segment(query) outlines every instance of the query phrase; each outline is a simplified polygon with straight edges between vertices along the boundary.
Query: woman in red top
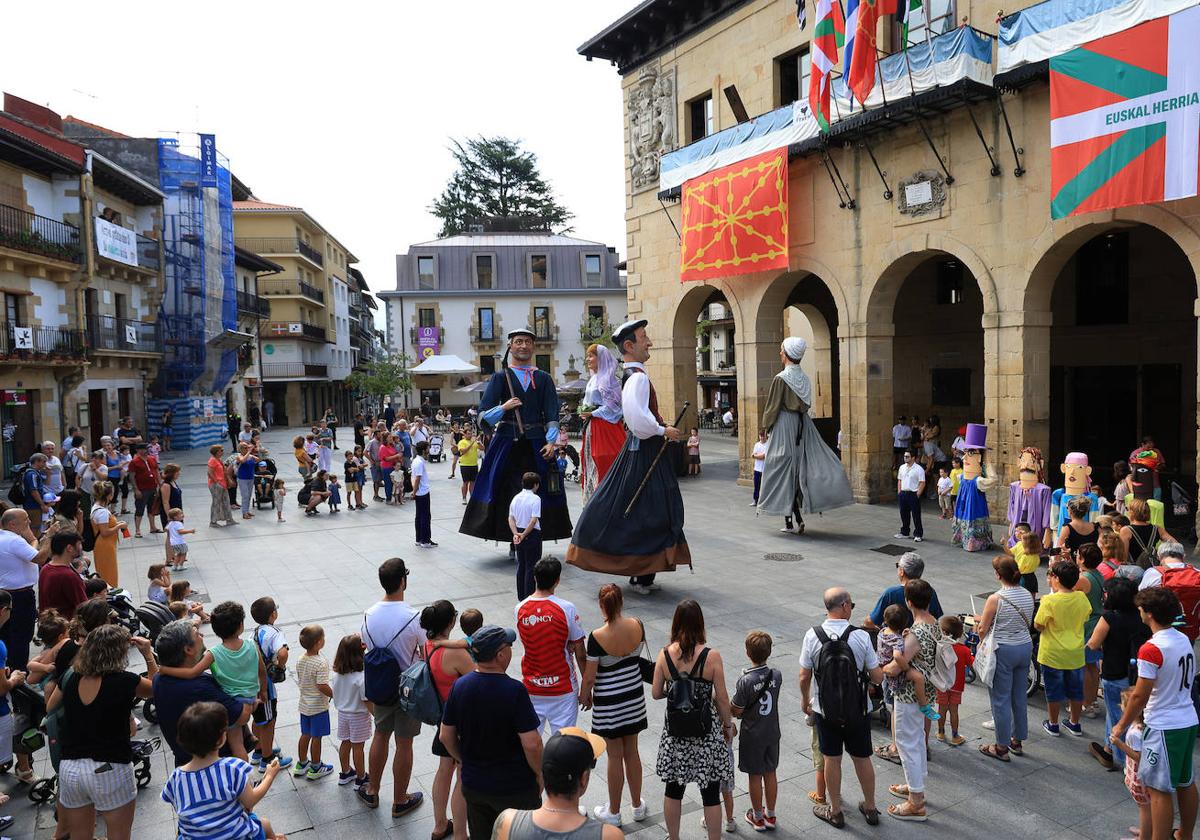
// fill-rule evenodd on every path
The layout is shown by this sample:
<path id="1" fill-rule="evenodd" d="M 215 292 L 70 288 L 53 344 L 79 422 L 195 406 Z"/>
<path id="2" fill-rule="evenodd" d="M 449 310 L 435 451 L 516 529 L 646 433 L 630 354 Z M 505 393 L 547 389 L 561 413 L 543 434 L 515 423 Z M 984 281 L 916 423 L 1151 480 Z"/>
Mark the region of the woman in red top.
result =
<path id="1" fill-rule="evenodd" d="M 439 600 L 424 609 L 420 617 L 420 625 L 427 633 L 425 653 L 440 698 L 444 706 L 456 679 L 474 670 L 474 665 L 462 641 L 449 644 L 457 646 L 445 646 L 458 615 L 453 604 L 446 600 Z M 467 840 L 466 804 L 462 793 L 460 768 L 441 743 L 439 726 L 433 739 L 432 752 L 439 757 L 439 764 L 432 787 L 432 795 L 435 817 L 431 840 L 441 840 L 453 834 L 455 840 Z M 454 819 L 447 819 L 447 802 Z M 451 780 L 455 786 L 451 795 Z"/>
<path id="2" fill-rule="evenodd" d="M 397 493 L 395 490 L 392 476 L 395 468 L 401 457 L 398 451 L 399 437 L 394 434 L 390 434 L 383 445 L 379 449 L 378 455 L 384 483 L 386 504 L 402 505 L 404 492 L 402 484 Z"/>
<path id="3" fill-rule="evenodd" d="M 214 444 L 210 449 L 210 458 L 207 463 L 207 480 L 212 500 L 210 511 L 210 526 L 218 528 L 220 521 L 228 525 L 238 524 L 233 520 L 228 491 L 228 483 L 224 465 L 221 459 L 224 449 L 220 444 Z"/>

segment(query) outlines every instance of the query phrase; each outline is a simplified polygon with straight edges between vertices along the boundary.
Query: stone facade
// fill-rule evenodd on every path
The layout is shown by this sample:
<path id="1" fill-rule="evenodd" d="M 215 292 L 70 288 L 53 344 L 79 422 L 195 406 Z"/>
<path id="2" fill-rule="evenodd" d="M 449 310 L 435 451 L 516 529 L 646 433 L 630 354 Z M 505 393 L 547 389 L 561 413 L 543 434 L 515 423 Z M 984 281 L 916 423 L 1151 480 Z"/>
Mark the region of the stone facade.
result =
<path id="1" fill-rule="evenodd" d="M 789 268 L 695 284 L 679 282 L 678 203 L 661 206 L 655 191 L 640 191 L 633 177 L 637 161 L 626 160 L 629 316 L 648 318 L 655 346 L 649 366 L 667 417 L 695 395 L 696 316 L 716 288 L 725 296 L 736 320 L 738 392 L 743 479 L 749 476 L 750 453 L 769 382 L 779 369 L 778 349 L 789 305 L 805 310 L 815 298 L 796 289 L 815 276 L 837 315 L 823 325 L 833 336 L 839 391 L 836 409 L 844 439 L 843 458 L 857 498 L 873 502 L 895 494 L 890 431 L 896 415 L 941 410 L 946 451 L 957 426 L 968 421 L 987 423 L 991 456 L 1005 483 L 1014 479 L 1016 455 L 1023 446 L 1038 445 L 1053 459 L 1077 445 L 1070 432 L 1052 435 L 1052 394 L 1061 368 L 1084 364 L 1162 364 L 1178 367 L 1183 385 L 1174 465 L 1190 483 L 1196 470 L 1196 278 L 1200 265 L 1200 198 L 1050 220 L 1049 89 L 1044 79 L 1003 98 L 1025 174 L 1019 177 L 995 101 L 970 106 L 1000 166 L 996 177 L 965 106 L 925 118 L 925 126 L 954 181 L 944 186 L 944 201 L 920 214 L 906 212 L 899 184 L 922 172 L 942 170 L 915 123 L 893 129 L 872 139 L 875 156 L 897 196 L 885 200 L 884 187 L 864 149 L 835 147 L 829 149 L 858 206 L 843 210 L 819 156 L 792 157 L 789 176 Z M 741 6 L 653 57 L 658 73 L 674 73 L 680 103 L 712 90 L 716 131 L 736 123 L 721 89 L 734 83 L 751 116 L 779 107 L 778 59 L 804 44 L 812 30 L 798 31 L 791 0 L 757 0 Z M 1144 259 L 1131 263 L 1129 324 L 1081 328 L 1064 290 L 1080 270 L 1075 256 L 1086 243 L 1106 233 L 1127 234 Z M 964 405 L 932 406 L 929 378 L 934 367 L 959 370 L 970 391 Z M 938 303 L 940 271 L 961 271 L 962 287 L 954 303 Z M 980 28 L 995 32 L 994 9 L 960 3 L 959 11 Z M 641 79 L 635 66 L 622 79 L 627 107 Z M 1156 312 L 1138 314 L 1138 301 L 1150 299 Z M 1095 472 L 1110 487 L 1107 464 Z M 1138 434 L 1152 431 L 1141 419 L 1137 421 Z M 626 148 L 633 142 L 627 113 Z M 1151 334 L 1176 340 L 1145 342 Z"/>

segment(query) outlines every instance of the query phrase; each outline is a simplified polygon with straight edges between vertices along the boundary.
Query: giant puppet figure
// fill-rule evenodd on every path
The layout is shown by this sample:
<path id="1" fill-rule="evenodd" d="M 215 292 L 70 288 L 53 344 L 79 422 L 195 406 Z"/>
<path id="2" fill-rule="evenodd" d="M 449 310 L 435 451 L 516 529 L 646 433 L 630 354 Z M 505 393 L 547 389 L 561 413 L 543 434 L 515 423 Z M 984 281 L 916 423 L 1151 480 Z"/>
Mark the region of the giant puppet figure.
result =
<path id="1" fill-rule="evenodd" d="M 691 554 L 683 531 L 684 517 L 683 502 L 671 461 L 662 456 L 669 441 L 679 440 L 679 429 L 666 423 L 659 413 L 657 395 L 644 366 L 653 344 L 646 332 L 647 320 L 634 320 L 621 325 L 611 337 L 625 364 L 621 406 L 628 433 L 620 453 L 581 513 L 566 556 L 567 562 L 582 569 L 629 577 L 632 590 L 645 595 L 660 587 L 654 582 L 656 572 L 673 571 L 677 565 L 691 565 Z"/>
<path id="2" fill-rule="evenodd" d="M 1161 528 L 1165 526 L 1164 503 L 1155 495 L 1160 492 L 1158 482 L 1158 472 L 1161 466 L 1161 456 L 1155 449 L 1146 449 L 1133 453 L 1129 463 L 1131 469 L 1130 480 L 1132 490 L 1124 499 L 1126 506 L 1135 497 L 1147 502 L 1150 512 L 1149 522 Z"/>
<path id="3" fill-rule="evenodd" d="M 539 474 L 541 481 L 538 493 L 542 500 L 542 511 L 539 524 L 543 541 L 570 537 L 572 528 L 561 475 L 557 471 L 553 455 L 559 427 L 559 401 L 552 377 L 532 364 L 535 334 L 527 329 L 517 329 L 508 333 L 509 346 L 502 369 L 492 375 L 482 396 L 479 415 L 480 423 L 495 430 L 482 461 L 459 531 L 464 534 L 505 543 L 511 542 L 512 533 L 508 523 L 509 508 L 512 498 L 521 491 L 523 474 L 531 471 Z"/>
<path id="4" fill-rule="evenodd" d="M 963 475 L 955 508 L 951 542 L 969 552 L 985 550 L 994 545 L 991 531 L 988 506 L 985 492 L 995 485 L 995 479 L 983 474 L 983 463 L 986 446 L 987 426 L 982 424 L 967 424 L 963 455 Z"/>
<path id="5" fill-rule="evenodd" d="M 1091 491 L 1091 469 L 1086 453 L 1072 452 L 1067 454 L 1060 468 L 1064 475 L 1064 486 L 1054 491 L 1051 498 L 1051 528 L 1054 534 L 1058 534 L 1063 526 L 1071 520 L 1067 507 L 1071 499 L 1080 495 L 1087 495 L 1091 501 L 1091 510 L 1089 514 L 1089 521 L 1095 522 L 1099 514 L 1098 496 Z"/>
<path id="6" fill-rule="evenodd" d="M 853 503 L 853 497 L 841 462 L 822 440 L 809 414 L 812 398 L 812 382 L 800 365 L 807 346 L 803 338 L 789 337 L 782 342 L 780 352 L 783 369 L 771 382 L 761 425 L 770 432 L 757 513 L 785 517 L 784 532 L 804 533 L 803 514 L 829 510 Z"/>
<path id="7" fill-rule="evenodd" d="M 1052 490 L 1044 481 L 1044 460 L 1040 448 L 1027 447 L 1021 450 L 1019 461 L 1019 480 L 1011 483 L 1009 489 L 1009 499 L 1006 519 L 1009 525 L 1009 534 L 1007 546 L 1011 548 L 1016 542 L 1015 530 L 1017 525 L 1024 523 L 1028 525 L 1033 533 L 1042 535 L 1044 547 L 1049 548 L 1053 543 L 1053 533 L 1050 527 Z"/>

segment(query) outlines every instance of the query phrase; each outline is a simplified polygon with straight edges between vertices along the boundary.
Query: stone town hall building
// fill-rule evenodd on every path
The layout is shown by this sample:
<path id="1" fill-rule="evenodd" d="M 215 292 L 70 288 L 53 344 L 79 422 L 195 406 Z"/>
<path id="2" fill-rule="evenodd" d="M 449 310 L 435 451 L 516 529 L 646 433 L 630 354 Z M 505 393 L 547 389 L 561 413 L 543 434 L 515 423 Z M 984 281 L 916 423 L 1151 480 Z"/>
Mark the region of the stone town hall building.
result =
<path id="1" fill-rule="evenodd" d="M 1034 444 L 1046 452 L 1049 485 L 1062 486 L 1057 464 L 1068 450 L 1089 453 L 1096 480 L 1110 492 L 1112 461 L 1126 457 L 1146 433 L 1154 436 L 1167 461 L 1166 477 L 1195 493 L 1197 466 L 1197 271 L 1200 266 L 1200 198 L 1098 211 L 1051 221 L 1050 94 L 1045 60 L 995 74 L 995 51 L 977 73 L 914 95 L 890 89 L 887 105 L 836 122 L 826 145 L 818 137 L 789 145 L 789 263 L 787 268 L 698 283 L 680 283 L 679 189 L 661 189 L 660 176 L 673 150 L 687 156 L 731 128 L 806 99 L 815 2 L 808 2 L 808 28 L 798 29 L 794 0 L 647 0 L 579 48 L 583 56 L 615 63 L 624 92 L 629 317 L 648 317 L 655 346 L 649 366 L 667 417 L 686 399 L 696 400 L 696 323 L 703 306 L 724 299 L 736 321 L 737 401 L 744 478 L 770 379 L 781 369 L 778 355 L 788 309 L 797 308 L 812 324 L 826 430 L 843 432 L 843 460 L 858 500 L 876 501 L 895 495 L 891 430 L 897 415 L 940 415 L 946 451 L 958 426 L 969 421 L 987 423 L 989 445 L 1003 482 L 1014 480 L 1019 449 Z M 965 20 L 976 42 L 991 44 L 998 30 L 996 4 L 970 0 L 925 0 L 932 22 L 909 33 L 910 44 L 932 41 L 935 53 Z M 899 29 L 887 17 L 880 24 L 881 48 L 898 47 Z M 1003 510 L 1003 483 L 991 508 Z"/>

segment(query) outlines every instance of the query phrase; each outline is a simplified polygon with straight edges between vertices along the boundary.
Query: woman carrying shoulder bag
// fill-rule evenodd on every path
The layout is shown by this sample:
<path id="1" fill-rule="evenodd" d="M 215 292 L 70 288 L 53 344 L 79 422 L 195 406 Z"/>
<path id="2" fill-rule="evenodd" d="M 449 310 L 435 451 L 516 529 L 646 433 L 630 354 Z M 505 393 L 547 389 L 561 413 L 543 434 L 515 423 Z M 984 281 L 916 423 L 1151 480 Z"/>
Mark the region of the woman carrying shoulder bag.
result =
<path id="1" fill-rule="evenodd" d="M 990 645 L 994 645 L 994 668 L 990 689 L 990 700 L 995 729 L 995 743 L 980 745 L 980 753 L 1002 761 L 1010 761 L 1010 751 L 1019 755 L 1023 753 L 1023 742 L 1028 736 L 1026 679 L 1032 654 L 1030 624 L 1035 612 L 1033 598 L 1029 591 L 1021 586 L 1021 576 L 1014 558 L 1000 554 L 991 563 L 1001 587 L 987 599 L 982 615 L 975 617 L 975 626 L 981 640 L 991 639 Z"/>

